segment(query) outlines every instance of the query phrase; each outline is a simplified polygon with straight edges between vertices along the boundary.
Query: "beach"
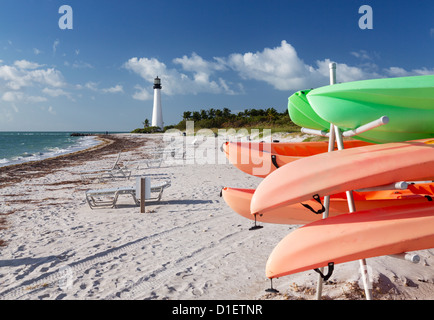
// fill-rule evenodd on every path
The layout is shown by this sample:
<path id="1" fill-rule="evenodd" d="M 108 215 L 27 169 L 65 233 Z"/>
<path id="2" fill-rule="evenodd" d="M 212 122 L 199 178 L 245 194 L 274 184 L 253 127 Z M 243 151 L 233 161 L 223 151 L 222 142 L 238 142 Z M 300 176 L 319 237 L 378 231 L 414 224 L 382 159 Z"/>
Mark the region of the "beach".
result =
<path id="1" fill-rule="evenodd" d="M 271 281 L 265 277 L 265 264 L 272 250 L 282 238 L 300 226 L 290 225 L 264 224 L 262 229 L 249 230 L 253 223 L 232 211 L 220 196 L 222 187 L 255 188 L 262 179 L 241 172 L 228 162 L 220 150 L 222 140 L 213 136 L 199 139 L 202 147 L 190 148 L 192 142 L 198 141 L 180 135 L 175 138 L 189 148 L 185 157 L 167 157 L 159 167 L 149 167 L 137 161 L 154 158 L 153 150 L 167 146 L 172 141 L 165 141 L 162 134 L 145 135 L 137 134 L 117 134 L 104 137 L 101 144 L 91 149 L 50 159 L 0 168 L 0 242 L 0 299 L 7 300 L 203 300 L 314 300 L 318 275 L 313 270 L 272 280 L 279 293 L 267 293 Z M 387 256 L 367 259 L 374 299 L 391 300 L 434 299 L 434 267 L 433 250 L 418 251 L 422 261 L 417 264 Z M 161 201 L 147 204 L 143 214 L 128 195 L 120 196 L 118 208 L 99 208 L 92 210 L 86 201 L 85 191 L 96 189 L 135 185 L 135 178 L 148 175 L 152 182 L 170 181 L 170 187 L 164 190 Z M 364 299 L 358 261 L 337 265 L 332 276 L 323 288 L 323 299 Z M 81 180 L 80 171 L 111 167 L 120 152 L 120 163 L 131 169 L 131 177 L 111 180 Z"/>

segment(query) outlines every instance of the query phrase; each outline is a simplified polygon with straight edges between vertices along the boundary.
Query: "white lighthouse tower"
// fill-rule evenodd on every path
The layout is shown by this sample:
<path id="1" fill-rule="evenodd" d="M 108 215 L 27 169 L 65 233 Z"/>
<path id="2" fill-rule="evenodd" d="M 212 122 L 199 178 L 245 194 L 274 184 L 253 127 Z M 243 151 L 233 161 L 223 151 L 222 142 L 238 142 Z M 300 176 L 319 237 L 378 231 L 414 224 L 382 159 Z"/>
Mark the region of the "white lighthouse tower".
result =
<path id="1" fill-rule="evenodd" d="M 161 92 L 160 92 L 162 87 L 161 84 L 161 79 L 157 76 L 154 80 L 154 87 L 153 85 L 154 93 L 153 111 L 152 122 L 152 126 L 155 126 L 160 128 L 163 129 L 163 118 L 162 114 L 161 97 Z"/>

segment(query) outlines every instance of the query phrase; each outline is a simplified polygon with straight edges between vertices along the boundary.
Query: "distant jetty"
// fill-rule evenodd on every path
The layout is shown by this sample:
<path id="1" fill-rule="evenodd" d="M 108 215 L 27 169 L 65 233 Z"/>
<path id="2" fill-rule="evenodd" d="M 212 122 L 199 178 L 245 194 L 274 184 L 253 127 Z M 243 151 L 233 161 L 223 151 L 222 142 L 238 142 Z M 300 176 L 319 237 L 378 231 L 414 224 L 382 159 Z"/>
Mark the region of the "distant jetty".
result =
<path id="1" fill-rule="evenodd" d="M 109 134 L 109 131 L 104 131 L 106 132 L 97 133 L 99 132 L 89 133 L 71 133 L 70 136 L 89 136 L 104 135 L 104 134 L 107 135 Z"/>
<path id="2" fill-rule="evenodd" d="M 91 136 L 96 134 L 86 133 L 71 133 L 70 137 L 71 136 Z"/>

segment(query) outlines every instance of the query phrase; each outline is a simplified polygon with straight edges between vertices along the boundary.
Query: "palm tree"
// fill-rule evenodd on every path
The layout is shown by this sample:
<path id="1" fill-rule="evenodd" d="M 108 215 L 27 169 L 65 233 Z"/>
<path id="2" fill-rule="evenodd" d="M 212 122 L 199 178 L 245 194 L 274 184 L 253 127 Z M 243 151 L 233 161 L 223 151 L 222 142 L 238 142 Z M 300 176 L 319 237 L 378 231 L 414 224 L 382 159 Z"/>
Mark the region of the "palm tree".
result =
<path id="1" fill-rule="evenodd" d="M 192 114 L 191 111 L 185 111 L 183 114 L 183 118 L 184 120 L 188 120 L 190 119 Z"/>
<path id="2" fill-rule="evenodd" d="M 223 117 L 226 118 L 230 118 L 231 114 L 231 110 L 227 108 L 224 108 L 223 111 Z"/>
<path id="3" fill-rule="evenodd" d="M 201 120 L 201 115 L 198 111 L 194 111 L 192 115 L 192 119 L 193 121 L 197 121 Z"/>
<path id="4" fill-rule="evenodd" d="M 206 111 L 202 109 L 203 110 L 200 110 L 201 119 L 203 120 L 204 119 L 208 119 L 208 115 Z"/>
<path id="5" fill-rule="evenodd" d="M 269 121 L 270 121 L 275 118 L 275 116 L 279 113 L 273 108 L 269 108 L 266 110 L 266 114 Z"/>
<path id="6" fill-rule="evenodd" d="M 216 110 L 214 108 L 210 108 L 208 111 L 208 116 L 210 119 L 214 119 L 216 115 Z"/>

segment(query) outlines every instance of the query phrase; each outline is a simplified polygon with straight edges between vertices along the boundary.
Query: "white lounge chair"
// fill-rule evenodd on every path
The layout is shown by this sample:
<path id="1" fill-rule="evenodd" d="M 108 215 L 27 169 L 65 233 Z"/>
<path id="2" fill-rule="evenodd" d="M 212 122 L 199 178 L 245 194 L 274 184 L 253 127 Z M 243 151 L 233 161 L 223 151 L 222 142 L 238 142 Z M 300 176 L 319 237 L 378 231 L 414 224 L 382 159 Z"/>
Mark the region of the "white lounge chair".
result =
<path id="1" fill-rule="evenodd" d="M 93 179 L 97 179 L 102 180 L 109 179 L 113 180 L 118 177 L 121 178 L 129 179 L 131 175 L 131 171 L 125 166 L 121 167 L 119 164 L 121 153 L 119 153 L 113 165 L 110 169 L 103 169 L 84 171 L 79 172 L 82 180 Z"/>
<path id="2" fill-rule="evenodd" d="M 162 158 L 156 158 L 158 159 L 153 159 L 145 160 L 144 162 L 147 166 L 149 168 L 159 168 L 161 165 L 164 159 Z"/>
<path id="3" fill-rule="evenodd" d="M 101 189 L 90 190 L 86 191 L 86 199 L 91 209 L 99 207 L 106 207 L 115 208 L 117 204 L 118 198 L 121 195 L 130 195 L 133 199 L 136 205 L 139 206 L 141 201 L 138 199 L 140 196 L 140 177 L 138 177 L 136 182 L 136 186 Z M 145 200 L 148 200 L 154 202 L 159 202 L 162 197 L 163 191 L 171 185 L 171 180 L 166 180 L 158 182 L 152 182 L 150 178 L 146 178 L 146 184 L 147 188 Z"/>
<path id="4" fill-rule="evenodd" d="M 154 149 L 154 151 L 148 153 L 151 157 L 150 159 L 136 160 L 128 162 L 128 167 L 134 168 L 138 170 L 142 167 L 146 166 L 146 168 L 160 168 L 163 162 L 170 157 L 174 159 L 179 158 L 185 159 L 186 151 L 181 148 L 169 148 L 165 149 Z"/>
<path id="5" fill-rule="evenodd" d="M 128 162 L 128 165 L 126 165 L 130 168 L 134 168 L 135 170 L 139 170 L 146 165 L 146 168 L 157 168 L 161 167 L 161 165 L 164 159 L 162 158 L 158 158 L 160 159 L 153 159 L 137 160 Z"/>

